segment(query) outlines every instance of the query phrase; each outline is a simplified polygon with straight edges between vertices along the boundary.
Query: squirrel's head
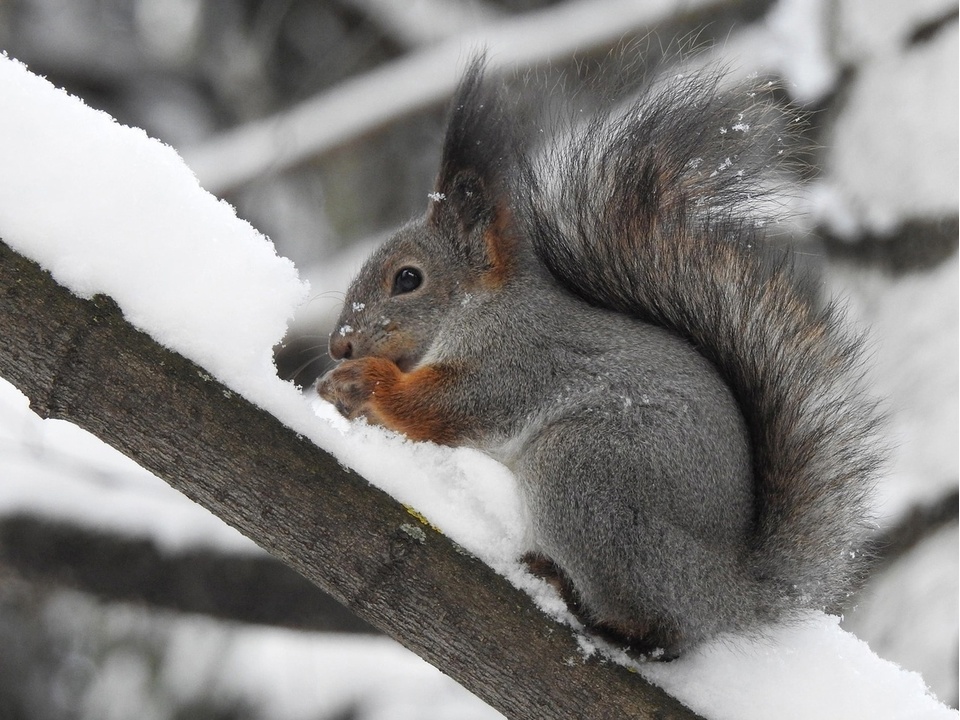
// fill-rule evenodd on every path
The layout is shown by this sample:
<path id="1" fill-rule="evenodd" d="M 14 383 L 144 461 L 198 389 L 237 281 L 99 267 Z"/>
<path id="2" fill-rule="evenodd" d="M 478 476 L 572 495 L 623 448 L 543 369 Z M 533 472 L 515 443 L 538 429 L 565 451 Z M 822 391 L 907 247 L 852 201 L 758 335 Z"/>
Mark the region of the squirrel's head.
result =
<path id="1" fill-rule="evenodd" d="M 444 143 L 440 171 L 425 216 L 401 228 L 369 258 L 347 292 L 342 313 L 330 337 L 330 355 L 336 360 L 373 356 L 390 359 L 406 372 L 416 365 L 428 351 L 444 321 L 457 313 L 471 294 L 494 291 L 508 279 L 517 264 L 517 242 L 509 206 L 508 169 L 514 160 L 511 151 L 514 136 L 505 120 L 495 91 L 482 83 L 482 59 L 473 63 L 460 85 L 453 104 Z"/>
<path id="2" fill-rule="evenodd" d="M 348 290 L 340 317 L 330 337 L 330 354 L 336 360 L 373 356 L 390 359 L 406 372 L 416 365 L 430 346 L 438 327 L 453 308 L 459 305 L 467 288 L 474 284 L 471 269 L 428 223 L 420 220 L 403 227 L 368 259 Z"/>

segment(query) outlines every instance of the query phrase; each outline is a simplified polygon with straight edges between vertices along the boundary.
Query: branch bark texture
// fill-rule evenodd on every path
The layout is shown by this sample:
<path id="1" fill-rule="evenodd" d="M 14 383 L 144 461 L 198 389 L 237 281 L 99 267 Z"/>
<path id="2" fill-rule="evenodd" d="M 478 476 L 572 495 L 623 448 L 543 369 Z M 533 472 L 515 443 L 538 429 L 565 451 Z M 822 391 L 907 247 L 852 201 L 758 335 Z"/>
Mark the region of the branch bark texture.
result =
<path id="1" fill-rule="evenodd" d="M 582 657 L 572 631 L 545 616 L 526 595 L 436 531 L 420 522 L 390 497 L 261 410 L 216 382 L 200 367 L 166 349 L 128 324 L 110 298 L 79 299 L 57 284 L 47 273 L 0 242 L 0 374 L 28 396 L 33 410 L 43 417 L 66 419 L 94 433 L 238 529 L 376 627 L 382 629 L 510 718 L 681 719 L 697 717 L 679 702 L 620 666 Z"/>

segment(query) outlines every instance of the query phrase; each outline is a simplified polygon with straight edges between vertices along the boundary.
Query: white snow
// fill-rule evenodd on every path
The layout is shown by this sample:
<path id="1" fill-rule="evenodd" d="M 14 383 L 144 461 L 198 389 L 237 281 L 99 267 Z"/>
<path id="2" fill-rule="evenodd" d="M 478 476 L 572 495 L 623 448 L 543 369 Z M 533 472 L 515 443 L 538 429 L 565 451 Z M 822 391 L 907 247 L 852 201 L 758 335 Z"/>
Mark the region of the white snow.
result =
<path id="1" fill-rule="evenodd" d="M 801 103 L 814 102 L 823 97 L 834 88 L 840 69 L 831 54 L 826 32 L 831 23 L 832 3 L 827 0 L 781 0 L 773 5 L 762 21 L 747 26 L 724 42 L 719 53 L 721 59 L 737 58 L 731 69 L 733 75 L 745 79 L 756 78 L 759 73 L 774 73 L 780 77 L 790 95 Z"/>
<path id="2" fill-rule="evenodd" d="M 903 47 L 912 33 L 925 23 L 940 17 L 944 17 L 957 8 L 954 0 L 912 0 L 908 3 L 901 0 L 846 0 L 836 4 L 834 21 L 836 36 L 835 47 L 840 58 L 846 61 L 861 61 L 866 57 L 889 54 L 891 50 Z"/>
<path id="3" fill-rule="evenodd" d="M 306 400 L 291 386 L 275 378 L 270 349 L 281 338 L 287 320 L 307 293 L 291 263 L 277 256 L 271 243 L 203 190 L 172 150 L 87 108 L 29 72 L 16 61 L 0 57 L 0 97 L 5 101 L 0 126 L 0 238 L 53 272 L 58 281 L 82 296 L 102 291 L 114 297 L 130 321 L 170 347 L 195 360 L 225 384 L 271 412 L 442 528 L 450 537 L 520 585 L 531 588 L 551 611 L 562 614 L 556 598 L 545 586 L 520 573 L 515 558 L 524 546 L 522 515 L 511 476 L 503 467 L 478 453 L 417 444 L 364 425 L 348 425 L 320 400 Z M 709 718 L 754 717 L 930 718 L 956 716 L 929 696 L 919 678 L 877 658 L 865 645 L 838 628 L 834 619 L 814 614 L 804 624 L 771 629 L 763 641 L 717 640 L 673 664 L 641 666 L 640 671 Z M 294 653 L 289 643 L 275 653 Z"/>
<path id="4" fill-rule="evenodd" d="M 904 219 L 956 215 L 960 186 L 960 146 L 957 129 L 960 124 L 960 82 L 957 59 L 959 34 L 956 25 L 945 29 L 928 42 L 906 52 L 885 54 L 861 69 L 851 85 L 845 109 L 828 141 L 831 151 L 827 158 L 827 185 L 837 196 L 823 218 L 841 234 L 852 225 L 878 233 L 890 232 Z"/>
<path id="5" fill-rule="evenodd" d="M 916 504 L 927 504 L 947 494 L 956 484 L 960 466 L 957 451 L 957 439 L 960 435 L 960 412 L 956 400 L 960 392 L 957 363 L 960 352 L 957 333 L 960 317 L 956 299 L 960 293 L 960 277 L 954 260 L 926 273 L 908 274 L 892 279 L 879 272 L 836 267 L 828 276 L 828 284 L 837 293 L 842 287 L 849 315 L 871 331 L 870 384 L 877 396 L 883 398 L 887 409 L 886 436 L 894 451 L 886 470 L 887 478 L 877 493 L 877 516 L 886 522 L 901 516 Z"/>
<path id="6" fill-rule="evenodd" d="M 56 279 L 82 297 L 104 292 L 117 300 L 132 324 L 147 329 L 159 342 L 178 350 L 238 388 L 272 371 L 271 345 L 280 339 L 293 312 L 308 294 L 291 262 L 277 255 L 271 243 L 236 215 L 230 206 L 201 190 L 195 178 L 173 149 L 147 137 L 142 130 L 120 126 L 110 117 L 68 98 L 18 63 L 5 57 L 0 65 L 0 85 L 4 110 L 0 115 L 0 168 L 0 236 L 15 249 L 24 250 L 50 270 Z"/>
<path id="7" fill-rule="evenodd" d="M 847 720 L 858 718 L 895 718 L 905 720 L 933 720 L 937 718 L 956 718 L 956 714 L 928 695 L 921 677 L 873 655 L 864 642 L 838 628 L 838 618 L 812 614 L 808 620 L 800 624 L 772 629 L 765 639 L 752 641 L 740 638 L 728 644 L 722 641 L 713 642 L 672 663 L 646 666 L 642 673 L 705 717 L 718 720 L 801 720 L 809 718 Z"/>
<path id="8" fill-rule="evenodd" d="M 830 57 L 827 33 L 823 31 L 831 23 L 832 4 L 826 0 L 780 0 L 769 12 L 764 22 L 769 36 L 764 43 L 768 67 L 777 67 L 788 83 L 792 95 L 802 101 L 814 101 L 832 89 L 840 70 Z"/>
<path id="9" fill-rule="evenodd" d="M 960 590 L 956 569 L 960 563 L 956 523 L 951 523 L 930 536 L 904 557 L 875 577 L 861 595 L 853 612 L 844 618 L 843 627 L 859 637 L 881 638 L 884 656 L 902 666 L 919 671 L 931 689 L 940 698 L 956 697 L 957 676 L 955 667 L 942 659 L 955 656 L 958 627 L 957 597 Z"/>

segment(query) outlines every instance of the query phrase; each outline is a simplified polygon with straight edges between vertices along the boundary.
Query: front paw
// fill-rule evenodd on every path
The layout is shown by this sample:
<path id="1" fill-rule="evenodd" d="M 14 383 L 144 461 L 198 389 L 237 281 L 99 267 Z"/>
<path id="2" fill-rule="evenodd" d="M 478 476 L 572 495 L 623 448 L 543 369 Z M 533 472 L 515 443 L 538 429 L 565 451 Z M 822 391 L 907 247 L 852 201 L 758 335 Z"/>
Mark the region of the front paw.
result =
<path id="1" fill-rule="evenodd" d="M 366 356 L 361 358 L 342 361 L 339 365 L 324 375 L 317 383 L 317 390 L 320 396 L 332 403 L 343 416 L 350 420 L 364 416 L 370 423 L 382 425 L 382 404 L 389 398 L 399 382 L 402 374 L 395 362 L 384 357 Z"/>
<path id="2" fill-rule="evenodd" d="M 318 394 L 324 399 L 332 403 L 343 416 L 351 420 L 366 414 L 376 384 L 367 369 L 369 357 L 353 360 L 345 360 L 322 376 L 316 386 Z"/>

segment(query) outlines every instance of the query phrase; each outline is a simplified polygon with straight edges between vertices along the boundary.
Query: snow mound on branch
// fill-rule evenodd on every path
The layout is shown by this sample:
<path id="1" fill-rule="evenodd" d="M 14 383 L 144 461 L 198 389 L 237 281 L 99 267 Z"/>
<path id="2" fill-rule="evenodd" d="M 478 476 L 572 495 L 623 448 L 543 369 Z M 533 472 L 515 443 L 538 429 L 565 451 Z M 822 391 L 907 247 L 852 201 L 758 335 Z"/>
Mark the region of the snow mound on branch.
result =
<path id="1" fill-rule="evenodd" d="M 110 117 L 59 91 L 18 62 L 4 57 L 0 63 L 0 140 L 0 235 L 7 244 L 41 263 L 59 282 L 85 298 L 102 292 L 116 300 L 131 323 L 225 379 L 237 381 L 253 372 L 273 371 L 271 347 L 282 338 L 288 320 L 308 292 L 292 262 L 277 255 L 271 242 L 237 216 L 232 207 L 202 190 L 194 176 L 172 148 L 150 138 L 142 130 L 119 125 Z"/>
<path id="2" fill-rule="evenodd" d="M 809 718 L 927 720 L 956 718 L 957 714 L 929 695 L 920 675 L 903 670 L 891 662 L 876 657 L 865 643 L 839 627 L 840 618 L 810 612 L 810 616 L 798 624 L 772 628 L 761 638 L 720 639 L 700 647 L 673 663 L 645 666 L 640 670 L 644 676 L 681 700 L 695 711 L 712 720 L 781 720 Z"/>

